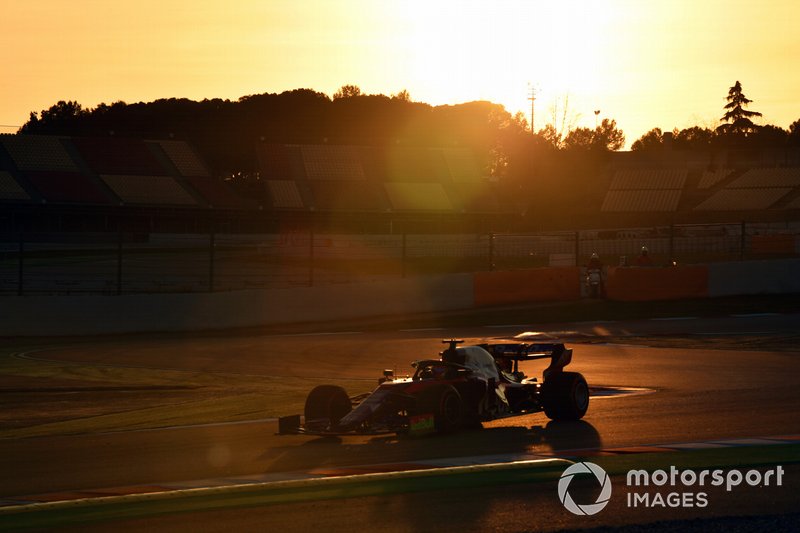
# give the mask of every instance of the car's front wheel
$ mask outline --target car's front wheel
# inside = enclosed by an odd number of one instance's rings
[[[432,414],[434,419],[434,425],[436,432],[444,433],[456,430],[460,428],[464,420],[463,406],[461,397],[457,390],[451,385],[444,385],[437,387],[432,387],[421,392],[417,398],[417,403],[415,413],[420,415],[427,414]]]
[[[582,418],[588,409],[589,401],[589,392],[588,385],[585,379],[580,373],[570,372],[560,372],[548,377],[542,385],[541,394],[542,406],[547,416],[553,420],[577,420]]]
[[[318,426],[322,429],[327,429],[337,424],[346,415],[352,410],[352,405],[350,399],[345,390],[341,387],[333,385],[320,385],[311,390],[306,400],[304,412],[306,425]]]

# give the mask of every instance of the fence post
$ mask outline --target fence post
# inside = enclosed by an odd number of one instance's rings
[[[674,250],[674,224],[670,224],[669,229],[668,253],[669,253],[668,261],[672,264],[675,259]]]
[[[495,265],[495,235],[492,231],[489,235],[489,254],[488,261],[489,259],[488,271],[494,271]]]
[[[209,273],[208,292],[214,292],[214,278],[215,256],[215,234],[212,229],[209,236]]]
[[[117,257],[117,262],[116,285],[116,295],[120,295],[122,291],[122,274],[123,252],[123,232],[120,227],[118,230]]]
[[[746,236],[746,222],[742,220],[741,225],[740,234],[740,261],[743,261],[745,258]]]
[[[308,284],[309,288],[314,286],[314,233],[313,228],[309,230],[309,261]]]
[[[22,296],[24,291],[23,287],[24,271],[24,233],[21,229],[19,234],[18,251],[18,280],[17,295]]]
[[[405,231],[402,234],[402,238],[401,261],[401,277],[406,279],[406,272],[407,250],[407,235]]]

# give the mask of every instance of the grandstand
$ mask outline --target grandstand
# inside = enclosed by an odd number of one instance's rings
[[[437,183],[409,183],[389,182],[384,184],[393,211],[430,212],[453,212],[453,206],[441,184]]]
[[[111,188],[123,204],[189,206],[197,206],[197,203],[189,192],[178,184],[174,178],[169,176],[142,176],[120,175],[102,175],[101,179]]]
[[[677,211],[688,173],[687,169],[681,168],[636,168],[616,170],[611,183],[600,210],[607,213],[616,212],[673,212]]]
[[[48,136],[2,135],[0,139],[0,143],[10,156],[17,169],[21,171],[53,171],[78,172],[78,167],[67,151],[61,138]]]
[[[703,172],[697,186],[700,189],[708,189],[716,185],[724,180],[733,173],[732,169],[721,168],[723,169],[707,170]]]
[[[800,188],[800,168],[787,168],[774,167],[770,168],[752,168],[741,173],[729,172],[726,177],[730,176],[729,181],[725,182],[707,198],[695,207],[695,211],[756,211],[780,208],[780,201],[794,190]],[[784,209],[793,209],[791,202],[783,206]]]
[[[136,206],[197,208],[250,209],[256,207],[253,201],[241,197],[223,182],[211,177],[210,170],[191,146],[182,141],[146,141],[137,139],[64,137],[25,135],[1,135],[0,140],[0,200],[27,203],[70,206],[88,208],[132,205]]]
[[[292,180],[267,180],[266,182],[272,203],[272,207],[278,209],[302,209],[306,206],[296,182]]]
[[[30,196],[26,192],[12,176],[11,174],[5,171],[0,171],[0,201],[4,200],[9,201],[26,201],[30,200]]]
[[[158,141],[157,144],[163,151],[180,174],[185,177],[210,177],[211,173],[201,159],[192,148],[191,146],[184,142],[178,141]]]
[[[273,209],[311,209],[321,211],[345,212],[442,213],[456,214],[467,213],[501,213],[501,206],[494,186],[483,177],[473,154],[468,149],[395,146],[385,148],[330,145],[287,145],[258,143],[256,149],[261,174],[265,179]]]
[[[23,173],[26,179],[35,187],[44,200],[49,203],[80,204],[90,204],[107,205],[113,202],[111,195],[89,177],[77,172],[51,171],[31,171]]]
[[[800,209],[800,167],[733,165],[728,158],[676,160],[671,167],[666,159],[638,158],[637,154],[613,154],[607,168],[583,170],[569,183],[585,178],[591,182],[582,191],[565,190],[556,167],[536,167],[536,183],[513,186],[489,180],[477,154],[458,146],[437,147],[394,144],[384,146],[254,143],[252,173],[234,183],[218,178],[192,145],[182,141],[56,136],[0,135],[0,200],[6,212],[30,212],[81,217],[91,215],[95,223],[113,227],[114,217],[139,217],[143,228],[156,227],[160,220],[195,220],[190,224],[176,223],[176,227],[203,227],[211,219],[271,230],[284,225],[314,223],[343,224],[361,228],[390,227],[395,223],[424,230],[446,227],[516,228],[574,225],[577,216],[585,226],[713,222],[735,218],[782,220],[797,215],[791,211]],[[522,216],[521,206],[535,206]]]

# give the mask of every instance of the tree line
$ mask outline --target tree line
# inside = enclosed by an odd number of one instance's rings
[[[195,145],[219,177],[256,177],[258,171],[254,148],[254,142],[312,144],[324,143],[360,145],[457,146],[469,148],[479,157],[486,173],[496,179],[526,187],[559,169],[560,173],[583,173],[604,163],[610,152],[622,149],[626,136],[613,119],[605,118],[594,128],[557,125],[556,117],[538,132],[532,133],[523,113],[512,115],[501,105],[486,101],[438,106],[413,101],[406,89],[390,96],[364,94],[357,85],[344,85],[331,96],[309,89],[243,96],[237,100],[207,99],[201,101],[173,98],[129,104],[122,101],[86,109],[76,101],[60,101],[48,109],[32,113],[19,133],[82,136],[116,136],[155,139],[175,138],[188,141]],[[734,143],[774,147],[800,144],[800,120],[793,123],[787,131],[775,126],[756,126],[751,119],[761,114],[746,108],[752,101],[744,96],[740,82],[730,88],[721,126],[715,130],[697,126],[671,132],[671,137],[655,127],[633,143],[632,149],[645,151],[662,148],[669,138],[676,149],[701,149]]]

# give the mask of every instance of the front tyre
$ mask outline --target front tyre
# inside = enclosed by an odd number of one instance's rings
[[[585,415],[589,404],[589,392],[588,385],[585,379],[580,373],[570,372],[560,372],[548,377],[542,385],[542,406],[549,419],[556,420],[579,420]]]
[[[320,385],[311,390],[306,400],[304,412],[306,425],[320,426],[320,429],[327,429],[336,425],[346,415],[352,410],[352,405],[350,399],[345,390],[341,387],[333,385]]]
[[[432,414],[434,418],[434,425],[436,433],[445,433],[454,431],[460,428],[464,421],[464,411],[461,397],[457,390],[451,385],[445,385],[440,387],[433,387],[421,392],[417,399],[417,403],[414,413],[419,415]]]

